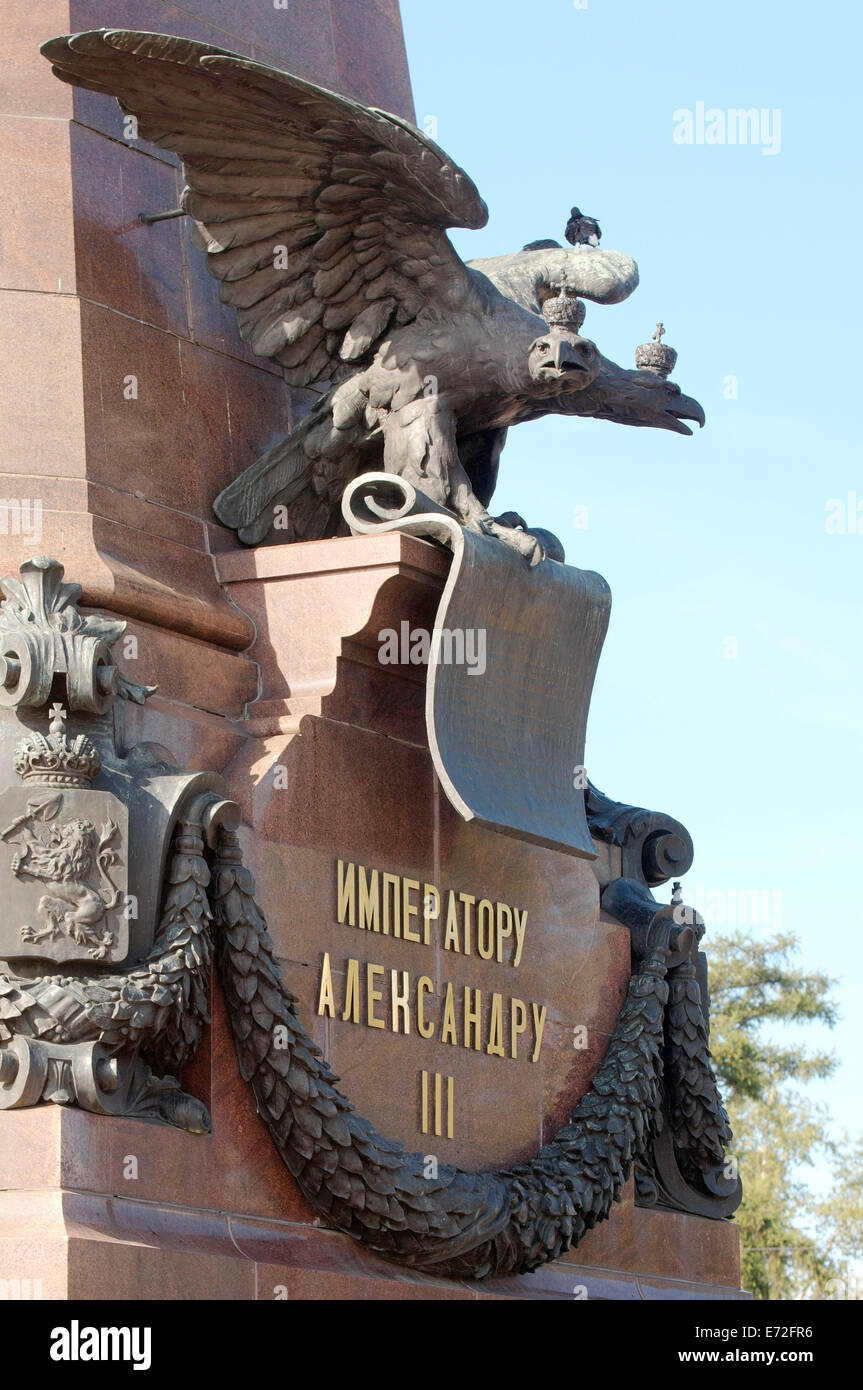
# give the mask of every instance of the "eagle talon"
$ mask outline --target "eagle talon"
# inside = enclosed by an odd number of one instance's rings
[[[500,518],[492,518],[484,510],[480,512],[472,510],[460,519],[465,528],[493,538],[516,550],[527,559],[532,568],[547,557],[546,551],[538,537],[528,530],[525,522],[517,513],[511,512],[506,513]]]
[[[495,522],[493,526],[493,533],[498,540],[519,552],[528,562],[531,569],[547,558],[545,549],[539,539],[531,532],[527,530],[499,524]]]

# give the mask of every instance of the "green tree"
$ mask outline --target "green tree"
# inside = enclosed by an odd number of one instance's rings
[[[855,1296],[855,1269],[863,1260],[863,1139],[831,1138],[828,1108],[801,1089],[833,1072],[837,1064],[833,1054],[777,1040],[777,1025],[836,1024],[837,1010],[831,994],[837,982],[821,972],[806,972],[797,964],[798,940],[784,933],[761,939],[743,930],[710,939],[711,1051],[735,1136],[733,1150],[744,1186],[744,1200],[736,1216],[741,1232],[742,1282],[759,1299],[784,1299]],[[827,1161],[833,1181],[826,1198],[811,1189],[806,1171],[819,1157]]]

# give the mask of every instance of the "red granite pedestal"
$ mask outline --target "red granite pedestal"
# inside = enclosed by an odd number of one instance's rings
[[[226,1021],[218,1008],[212,1042],[222,1057],[214,1075],[213,1136],[202,1139],[148,1125],[49,1107],[0,1115],[0,1260],[7,1297],[98,1300],[463,1299],[643,1300],[740,1298],[737,1230],[732,1224],[634,1207],[630,1187],[609,1221],[586,1236],[578,1250],[533,1274],[487,1281],[441,1280],[395,1267],[341,1234],[327,1229],[300,1197],[280,1163],[235,1071]],[[131,1159],[137,1160],[138,1178],[127,1177]]]
[[[629,932],[598,909],[598,879],[590,861],[524,843],[459,820],[441,794],[427,748],[422,708],[424,669],[377,662],[377,633],[407,612],[416,624],[432,621],[448,564],[447,553],[427,542],[392,534],[230,554],[220,560],[219,577],[230,600],[252,619],[260,635],[248,655],[258,674],[258,697],[235,727],[236,753],[219,761],[247,820],[246,849],[285,979],[298,998],[301,1019],[341,1079],[341,1089],[381,1131],[411,1148],[472,1169],[496,1168],[532,1156],[590,1085],[614,1026],[629,974]],[[397,1268],[335,1231],[308,1206],[277,1157],[237,1069],[220,987],[213,982],[213,1023],[205,1046],[182,1081],[212,1109],[212,1136],[194,1137],[162,1126],[49,1107],[0,1113],[0,1267],[8,1279],[50,1298],[584,1298],[740,1298],[737,1230],[731,1223],[635,1207],[630,1185],[610,1218],[564,1259],[532,1275],[478,1283],[436,1279]],[[521,903],[529,910],[530,936],[518,977],[519,993],[548,1002],[548,1017],[541,1061],[495,1059],[322,1016],[316,1005],[322,949],[341,950],[418,970],[404,953],[422,949],[401,939],[362,941],[334,920],[334,857]],[[457,1126],[452,1139],[421,1134],[414,1087],[418,1067],[445,1066],[457,1085]],[[421,968],[491,987],[495,962],[463,961],[461,972],[433,951]],[[584,1023],[590,1045],[574,1052],[571,1030]]]
[[[83,588],[84,603],[126,618],[138,649],[125,660],[130,678],[160,686],[148,722],[172,729],[162,738],[188,766],[223,764],[238,745],[231,724],[255,695],[256,667],[243,656],[255,631],[217,582],[213,554],[239,544],[213,517],[212,500],[225,485],[300,420],[317,394],[287,387],[279,367],[251,354],[191,238],[187,219],[142,224],[138,214],[176,209],[182,185],[180,161],[169,151],[126,137],[123,114],[114,99],[70,87],[54,77],[38,46],[51,37],[107,26],[161,32],[217,45],[414,119],[410,84],[397,0],[293,0],[285,8],[226,0],[49,0],[37,5],[11,4],[4,7],[0,79],[0,338],[1,498],[20,504],[17,513],[0,504],[0,574],[15,573],[21,560],[40,551],[56,557]]]

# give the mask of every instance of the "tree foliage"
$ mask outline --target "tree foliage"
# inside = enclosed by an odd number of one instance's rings
[[[741,1232],[742,1282],[759,1299],[785,1299],[859,1296],[863,1291],[854,1273],[863,1261],[863,1138],[834,1137],[827,1108],[806,1092],[808,1084],[830,1075],[838,1064],[835,1055],[795,1043],[791,1045],[781,1036],[782,1026],[820,1023],[832,1028],[838,1016],[832,994],[836,981],[821,972],[806,972],[798,965],[798,939],[781,932],[762,939],[742,930],[710,938],[711,1050],[735,1136],[733,1150],[743,1183],[744,1199],[736,1217]],[[832,1185],[826,1197],[811,1186],[813,1163],[826,1161]]]

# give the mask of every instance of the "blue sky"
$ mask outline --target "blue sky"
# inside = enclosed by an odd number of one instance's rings
[[[800,936],[804,963],[843,978],[838,997],[844,1020],[832,1033],[807,1027],[801,1038],[834,1048],[842,1065],[822,1090],[839,1125],[859,1130],[863,914],[857,880],[863,814],[863,624],[863,472],[856,414],[863,354],[859,273],[861,139],[859,103],[860,10],[852,4],[739,0],[712,7],[687,0],[588,0],[584,9],[567,0],[401,0],[419,125],[434,116],[437,141],[471,174],[491,211],[485,230],[452,234],[464,259],[508,252],[535,238],[561,236],[572,203],[601,222],[604,246],[625,251],[638,261],[642,284],[624,305],[589,306],[583,332],[624,366],[661,318],[680,357],[673,379],[705,406],[708,426],[692,438],[589,421],[550,419],[510,432],[492,511],[513,508],[561,535],[570,564],[599,570],[613,586],[613,609],[588,728],[587,766],[592,780],[615,798],[667,811],[688,825],[697,846],[686,895],[760,890],[765,896],[760,932],[779,926]],[[675,143],[675,111],[753,108],[770,113],[764,138],[775,146]],[[845,533],[826,530],[832,498],[845,502]],[[856,532],[846,503],[849,492],[861,503]],[[587,529],[575,529],[574,507],[587,506]]]

